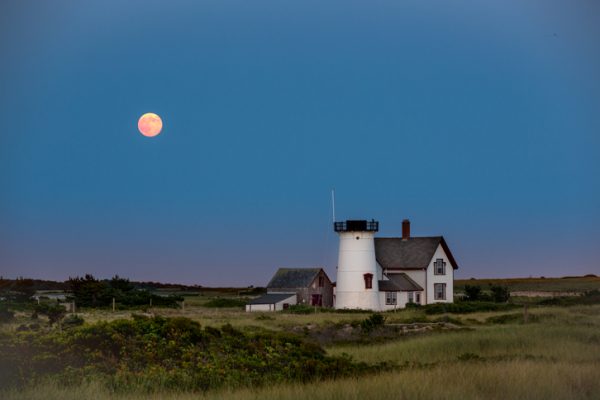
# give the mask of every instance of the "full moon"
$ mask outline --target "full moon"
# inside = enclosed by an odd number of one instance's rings
[[[146,113],[139,118],[138,124],[138,128],[142,135],[149,137],[153,137],[158,135],[161,131],[163,126],[161,118],[157,114],[151,113]]]

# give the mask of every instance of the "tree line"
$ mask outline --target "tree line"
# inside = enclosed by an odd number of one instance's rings
[[[164,306],[176,306],[178,301],[182,301],[183,297],[171,295],[165,296],[158,295],[146,288],[140,288],[129,280],[116,275],[108,280],[99,280],[89,273],[82,277],[70,277],[64,284],[63,288],[69,301],[74,301],[78,307],[102,308],[111,306],[114,302],[120,306],[126,307],[147,305]],[[45,286],[47,281],[42,281],[24,278],[20,278],[13,280],[4,279],[0,278],[0,300],[11,303],[24,304],[36,302],[33,298],[41,284]]]

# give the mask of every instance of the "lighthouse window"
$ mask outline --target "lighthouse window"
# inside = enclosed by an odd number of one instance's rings
[[[364,274],[365,288],[366,289],[372,289],[372,282],[373,274],[367,273],[368,274]]]
[[[396,305],[397,303],[397,292],[386,292],[386,305]]]

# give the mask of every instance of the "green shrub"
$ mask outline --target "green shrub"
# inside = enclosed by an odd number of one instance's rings
[[[196,322],[186,318],[170,318],[133,316],[133,320],[118,320],[85,325],[62,331],[27,332],[28,340],[8,335],[0,335],[0,371],[0,387],[26,385],[34,379],[47,379],[64,384],[73,384],[92,377],[103,382],[114,392],[135,390],[154,391],[163,389],[201,391],[222,387],[249,387],[286,382],[298,382],[354,376],[368,372],[380,371],[380,367],[354,362],[347,357],[328,356],[321,347],[289,334],[262,331],[254,334],[244,333],[227,324],[221,328],[203,328]]]
[[[204,307],[215,308],[242,308],[246,306],[247,301],[242,299],[222,298],[216,298],[210,300],[203,305]]]
[[[45,315],[48,317],[49,323],[50,325],[54,325],[56,323],[60,323],[66,314],[66,310],[64,306],[58,303],[42,303],[35,306],[35,313]]]
[[[491,311],[500,311],[513,309],[520,306],[506,303],[505,304],[490,302],[479,302],[468,302],[446,303],[436,303],[423,306],[423,308],[426,314],[460,313],[467,313]]]
[[[314,313],[316,309],[312,306],[307,305],[303,304],[297,304],[295,305],[291,305],[285,312],[293,314],[307,314]]]
[[[370,332],[376,328],[383,326],[385,322],[385,318],[382,314],[378,313],[374,313],[369,316],[369,317],[362,321],[360,325],[362,330],[367,333]]]
[[[587,305],[600,304],[600,290],[592,290],[586,292],[580,296],[570,296],[548,298],[542,300],[537,304],[544,305],[571,306],[578,305]]]
[[[465,285],[464,290],[466,298],[466,300],[471,301],[477,301],[481,298],[482,291],[481,287],[477,285]]]
[[[0,307],[0,323],[4,323],[12,321],[14,318],[14,312],[4,307]]]
[[[75,314],[71,314],[64,319],[62,323],[62,327],[69,328],[83,325],[85,321],[84,320],[83,318]]]
[[[494,302],[500,303],[504,303],[508,301],[510,297],[510,293],[507,286],[495,285],[491,285],[490,287],[491,293],[491,297]]]

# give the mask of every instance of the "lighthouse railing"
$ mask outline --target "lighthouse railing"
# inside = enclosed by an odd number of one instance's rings
[[[354,220],[348,220],[346,221],[334,222],[334,231],[337,232],[367,231],[368,232],[378,232],[378,221]]]

